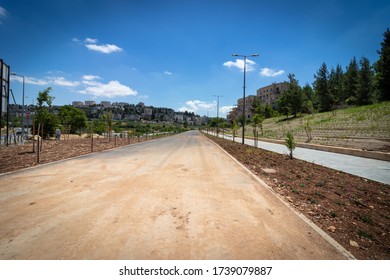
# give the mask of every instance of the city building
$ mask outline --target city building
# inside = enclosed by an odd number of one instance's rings
[[[253,103],[256,101],[260,101],[263,105],[270,104],[275,110],[276,106],[276,102],[279,97],[284,91],[288,90],[288,82],[282,82],[280,83],[274,83],[268,86],[260,88],[256,91],[256,95],[250,95],[245,98],[245,115],[247,119],[251,119],[254,113]],[[237,99],[237,106],[233,107],[233,109],[227,114],[227,118],[230,122],[242,116],[243,112],[243,98]]]
[[[109,101],[101,101],[101,103],[100,103],[102,107],[107,108],[111,107],[111,102]]]
[[[257,96],[263,104],[267,104],[272,106],[275,110],[276,106],[276,102],[280,95],[282,93],[287,90],[288,90],[288,83],[286,82],[283,82],[279,83],[274,83],[271,85],[257,89]]]
[[[236,119],[238,118],[238,110],[237,106],[234,106],[231,111],[227,113],[227,120],[231,122]]]
[[[96,102],[94,101],[85,101],[85,106],[92,106],[96,105]]]
[[[83,107],[84,106],[84,102],[80,101],[73,101],[72,104],[73,107]]]
[[[245,97],[245,114],[245,115],[247,119],[251,119],[254,112],[253,104],[258,98],[258,97],[254,95],[252,95]],[[242,116],[243,100],[244,100],[243,98],[239,98],[241,99],[238,99],[237,104],[238,112],[239,116]]]

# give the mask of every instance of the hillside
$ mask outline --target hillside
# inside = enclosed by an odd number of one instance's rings
[[[390,101],[376,104],[336,110],[332,112],[319,113],[286,118],[285,116],[281,116],[264,120],[263,125],[263,136],[259,133],[259,137],[273,139],[284,139],[286,131],[291,130],[298,142],[308,142],[315,144],[346,147],[378,151],[390,152]],[[253,128],[249,124],[246,128],[246,135],[253,136]],[[311,135],[312,139],[308,141],[308,131],[311,130]]]

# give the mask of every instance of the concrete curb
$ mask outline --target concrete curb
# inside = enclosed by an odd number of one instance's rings
[[[360,157],[381,160],[386,161],[390,161],[390,153],[381,152],[369,151],[358,149],[346,148],[342,147],[332,146],[313,144],[307,143],[297,142],[296,146],[298,147],[316,150],[336,153],[343,154]],[[264,138],[259,138],[258,141],[271,143],[285,145],[285,141],[283,140],[272,139]],[[253,140],[253,137],[246,137],[245,139]],[[232,138],[231,134],[225,134],[230,136]]]
[[[297,147],[323,151],[343,154],[361,157],[374,159],[386,161],[390,161],[390,153],[368,151],[357,149],[348,148],[332,146],[321,145],[313,144],[298,142]],[[281,140],[268,139],[262,138],[257,139],[260,141],[279,144],[285,145],[285,141]]]
[[[267,189],[275,196],[285,205],[290,209],[300,218],[312,228],[316,232],[322,237],[338,251],[345,257],[349,260],[356,260],[356,258],[347,250],[339,243],[313,222],[304,215],[291,206],[290,204],[283,200],[281,196],[277,193],[268,185],[262,180],[236,159],[216,143],[208,138],[202,133],[200,134],[216,146],[226,154],[234,161],[244,170],[256,181],[263,187]]]

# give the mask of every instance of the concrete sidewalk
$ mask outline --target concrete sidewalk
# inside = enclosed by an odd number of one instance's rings
[[[390,162],[381,160],[371,159],[348,155],[303,148],[297,147],[294,151],[294,157],[300,159],[311,162],[348,173],[372,180],[388,184],[390,184]],[[288,150],[285,145],[260,141],[258,141],[258,147],[267,150],[282,154],[288,154]],[[245,138],[245,144],[254,146],[254,140]],[[232,141],[232,136],[219,134],[219,136]],[[243,138],[236,137],[235,142],[241,143]],[[208,133],[215,135],[211,132]]]

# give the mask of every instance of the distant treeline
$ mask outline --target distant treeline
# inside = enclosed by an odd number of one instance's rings
[[[353,105],[364,105],[376,103],[382,101],[390,100],[390,31],[388,28],[384,34],[384,38],[381,44],[381,49],[377,51],[379,55],[379,60],[372,64],[365,56],[361,57],[359,61],[354,56],[344,72],[340,63],[329,69],[325,61],[314,76],[315,80],[311,87],[308,83],[302,88],[293,74],[288,74],[289,82],[288,80],[289,88],[279,98],[277,102],[277,109],[279,113],[287,116],[291,114],[295,116],[300,113],[311,113],[315,111],[322,112]]]

